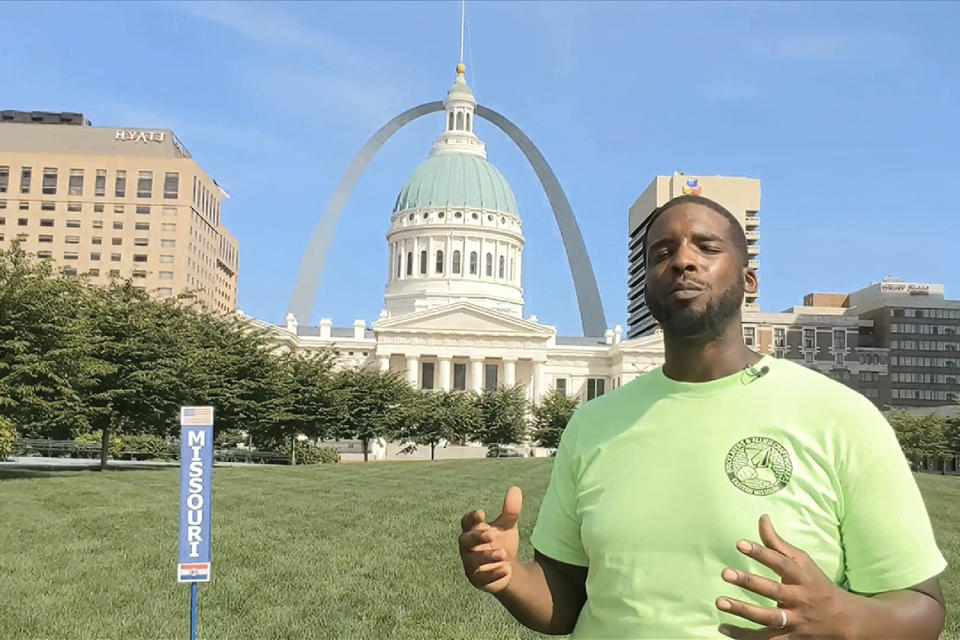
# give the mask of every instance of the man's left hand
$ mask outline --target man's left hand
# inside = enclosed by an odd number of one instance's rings
[[[742,571],[726,568],[722,571],[722,579],[777,602],[777,607],[760,607],[727,597],[719,597],[715,605],[722,611],[736,615],[766,627],[765,629],[751,629],[723,624],[717,629],[725,635],[740,640],[769,640],[775,638],[795,640],[802,638],[845,638],[850,628],[850,601],[854,596],[833,583],[814,562],[806,552],[786,542],[775,531],[769,516],[762,515],[759,522],[759,532],[763,545],[741,539],[736,545],[739,551],[773,570],[782,580],[778,582]]]

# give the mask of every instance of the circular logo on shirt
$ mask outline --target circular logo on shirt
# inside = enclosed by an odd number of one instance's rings
[[[748,494],[759,496],[771,495],[784,488],[792,476],[792,462],[786,449],[778,442],[768,437],[754,436],[739,441],[729,451],[725,460],[725,472],[734,486]]]

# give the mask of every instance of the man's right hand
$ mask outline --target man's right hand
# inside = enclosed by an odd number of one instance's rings
[[[505,497],[501,514],[493,522],[487,523],[483,510],[475,510],[465,515],[461,522],[462,532],[459,538],[459,549],[465,573],[471,583],[480,590],[495,594],[507,588],[510,583],[513,572],[513,564],[517,556],[519,535],[517,525],[522,506],[522,492],[518,486],[509,488]]]

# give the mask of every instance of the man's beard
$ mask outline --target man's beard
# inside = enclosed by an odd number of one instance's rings
[[[687,338],[700,337],[708,339],[718,337],[725,332],[730,322],[740,310],[745,291],[742,283],[735,282],[717,298],[711,301],[702,309],[697,309],[690,305],[674,310],[670,309],[665,297],[647,296],[647,304],[652,316],[659,322],[665,334],[678,338]]]

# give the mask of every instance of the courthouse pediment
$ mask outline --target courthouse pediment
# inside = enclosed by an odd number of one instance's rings
[[[546,338],[554,334],[553,328],[492,310],[467,302],[457,302],[445,306],[377,321],[373,325],[374,331],[392,333],[419,333],[477,335],[507,335]]]

